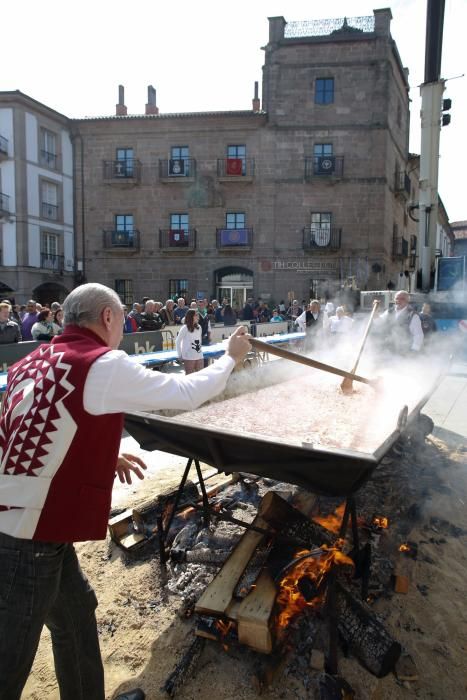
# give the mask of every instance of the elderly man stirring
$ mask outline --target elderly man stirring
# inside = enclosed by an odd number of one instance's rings
[[[95,615],[96,597],[79,566],[73,542],[105,538],[114,476],[130,483],[132,473],[143,479],[144,462],[129,454],[118,456],[124,412],[165,408],[192,409],[223,390],[234,364],[243,359],[250,346],[244,328],[240,327],[230,338],[225,355],[209,367],[190,376],[157,374],[131,362],[126,354],[117,350],[122,338],[123,312],[119,297],[111,289],[99,284],[85,284],[73,290],[64,302],[64,333],[36,349],[10,369],[0,430],[0,700],[18,700],[30,671],[44,623],[51,632],[56,674],[62,700],[105,700],[104,678]],[[139,690],[119,697],[141,698],[145,695]]]

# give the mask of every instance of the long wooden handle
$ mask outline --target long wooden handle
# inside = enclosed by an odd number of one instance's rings
[[[363,351],[374,316],[377,309],[379,305],[379,300],[373,300],[373,306],[372,311],[369,319],[367,325],[364,335],[362,339],[360,347],[359,352],[354,365],[351,371],[352,375],[356,372],[359,361]]]
[[[317,369],[325,371],[360,382],[372,385],[374,381],[324,363],[312,359],[284,349],[275,345],[267,343],[252,337],[249,341],[252,347],[260,351],[269,353],[277,356],[286,359]]]

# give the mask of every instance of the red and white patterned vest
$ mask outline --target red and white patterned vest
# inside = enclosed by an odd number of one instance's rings
[[[62,335],[55,337],[50,344],[43,344],[11,368],[8,373],[8,384],[0,426],[0,510],[21,509],[16,515],[15,532],[6,532],[21,538],[57,542],[70,542],[105,538],[111,499],[111,494],[123,423],[123,414],[90,415],[83,408],[83,395],[86,378],[92,362],[110,350],[97,335],[87,329],[69,325]]]

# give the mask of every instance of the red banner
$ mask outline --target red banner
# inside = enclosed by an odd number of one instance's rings
[[[226,174],[234,176],[241,176],[243,173],[243,160],[240,158],[227,158],[226,163]]]

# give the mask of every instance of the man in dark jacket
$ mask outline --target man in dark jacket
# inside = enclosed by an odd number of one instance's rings
[[[152,331],[161,329],[163,326],[163,320],[159,313],[155,312],[155,302],[152,300],[148,300],[145,305],[145,311],[141,314],[139,331]]]
[[[21,342],[22,338],[19,324],[10,319],[11,307],[7,302],[0,302],[0,343],[5,344]]]

